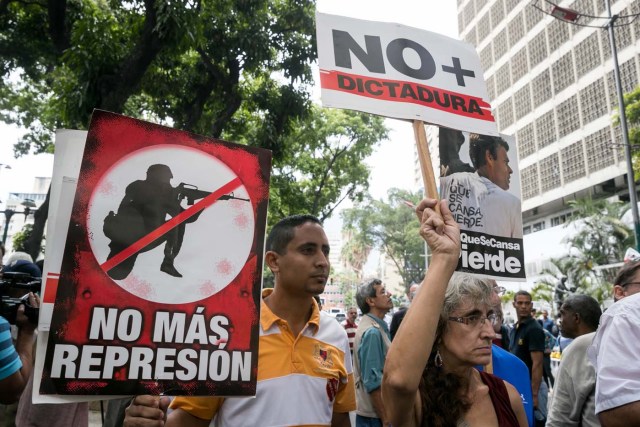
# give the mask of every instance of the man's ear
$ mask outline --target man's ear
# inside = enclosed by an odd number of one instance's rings
[[[491,154],[491,152],[488,148],[485,152],[485,161],[487,165],[492,164],[495,160]]]
[[[613,290],[613,295],[614,301],[617,301],[625,297],[624,292],[624,287],[618,285],[614,285]]]
[[[266,264],[272,272],[273,273],[279,272],[279,254],[273,251],[267,251],[265,255],[265,262]]]

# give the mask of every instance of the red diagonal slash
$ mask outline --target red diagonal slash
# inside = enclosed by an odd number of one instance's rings
[[[234,190],[241,185],[241,180],[237,177],[203,199],[163,224],[159,227],[120,252],[116,255],[102,264],[101,266],[104,271],[110,270],[151,243],[194,215],[215,203],[219,197]]]

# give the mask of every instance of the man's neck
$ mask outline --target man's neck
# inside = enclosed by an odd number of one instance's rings
[[[264,300],[266,304],[276,316],[287,321],[295,336],[299,334],[310,319],[313,308],[313,298],[311,295],[297,296],[290,295],[282,291],[278,292],[278,288],[276,284],[273,292]]]
[[[376,309],[374,308],[375,309],[371,309],[368,314],[369,314],[381,320],[385,319],[384,318],[384,317],[388,311]]]
[[[518,320],[518,324],[524,323],[525,322],[529,320],[530,319],[532,319],[532,316],[528,316],[528,317],[519,318]]]

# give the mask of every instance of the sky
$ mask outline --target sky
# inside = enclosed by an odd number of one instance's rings
[[[318,9],[323,12],[376,21],[396,22],[457,38],[456,2],[449,0],[437,3],[419,0],[324,0],[318,0]],[[413,152],[415,143],[411,123],[387,118],[387,125],[391,131],[388,140],[382,141],[376,151],[366,162],[371,167],[370,192],[374,198],[385,198],[388,189],[394,187],[407,189],[414,188]],[[21,132],[17,127],[0,124],[0,201],[0,209],[4,209],[4,204],[9,192],[32,192],[34,177],[41,176],[51,176],[54,156],[46,154],[24,156],[16,160],[13,155],[13,145],[18,139]],[[5,169],[6,164],[10,165],[12,169]],[[337,223],[328,227],[339,226]]]

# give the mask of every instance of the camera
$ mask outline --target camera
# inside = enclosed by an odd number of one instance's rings
[[[32,276],[26,273],[16,272],[4,272],[0,281],[0,316],[4,317],[10,324],[15,324],[18,310],[21,304],[25,306],[25,314],[31,323],[35,325],[38,323],[39,309],[30,305],[28,299],[28,292],[39,292],[41,289],[41,278]],[[21,297],[12,297],[21,290],[26,291],[25,295]]]

